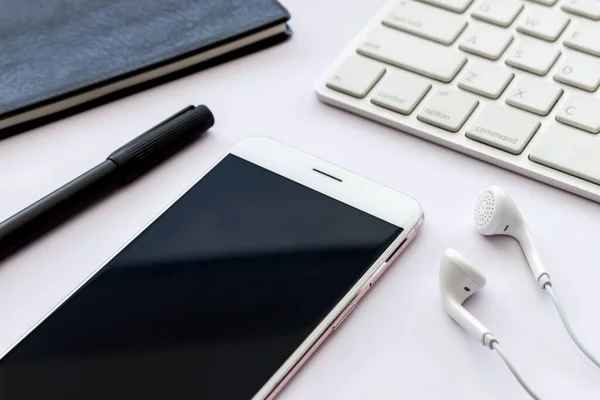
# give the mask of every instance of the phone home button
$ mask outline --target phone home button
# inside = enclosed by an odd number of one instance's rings
[[[352,303],[351,305],[347,307],[344,311],[333,324],[333,325],[332,329],[335,330],[339,328],[339,327],[351,312],[352,312],[356,305],[356,303]]]

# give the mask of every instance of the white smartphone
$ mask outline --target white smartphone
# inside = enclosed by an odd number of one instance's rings
[[[86,280],[0,358],[0,396],[1,400],[74,399],[215,399],[273,399],[324,340],[338,327],[387,268],[416,235],[423,221],[423,213],[415,199],[268,138],[258,137],[242,141]]]

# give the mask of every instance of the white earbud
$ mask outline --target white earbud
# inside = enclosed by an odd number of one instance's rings
[[[475,207],[474,219],[477,228],[480,233],[484,235],[506,235],[511,236],[519,242],[534,275],[536,279],[542,288],[550,283],[550,278],[533,243],[532,237],[525,221],[522,215],[514,202],[502,188],[493,186],[483,192],[480,196]]]
[[[486,284],[486,277],[479,271],[460,254],[456,251],[452,249],[447,249],[443,254],[440,265],[440,287],[442,299],[447,312],[459,325],[485,345],[491,348],[492,342],[496,340],[486,327],[482,324],[470,313],[464,308],[463,303],[470,297],[482,289]]]
[[[443,254],[440,265],[440,287],[443,303],[448,313],[459,325],[478,339],[484,345],[498,354],[521,385],[534,400],[540,400],[540,398],[528,385],[509,359],[501,349],[499,343],[483,324],[464,308],[463,304],[467,299],[480,290],[486,285],[486,277],[455,250],[447,249]]]
[[[600,359],[595,357],[584,345],[573,330],[563,309],[555,293],[549,276],[533,243],[531,235],[523,217],[512,199],[500,187],[492,186],[481,194],[476,204],[474,216],[476,227],[482,235],[506,235],[511,236],[519,242],[534,275],[540,286],[549,293],[566,330],[574,342],[587,358],[600,368]]]

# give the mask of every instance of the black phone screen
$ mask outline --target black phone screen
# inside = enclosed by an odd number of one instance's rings
[[[0,360],[0,400],[158,399],[251,399],[257,392],[401,232],[400,228],[238,157],[230,154],[139,235],[78,291]]]

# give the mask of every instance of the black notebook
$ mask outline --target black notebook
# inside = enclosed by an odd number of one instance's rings
[[[26,123],[86,104],[109,95],[124,91],[138,90],[150,82],[175,76],[178,72],[194,70],[216,60],[234,57],[284,39],[291,34],[287,24],[289,13],[276,0],[53,0],[0,0],[0,111],[0,130]]]

